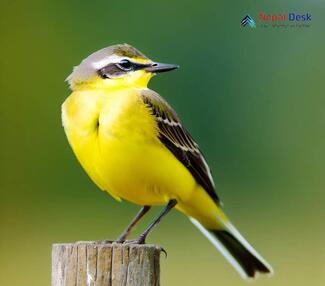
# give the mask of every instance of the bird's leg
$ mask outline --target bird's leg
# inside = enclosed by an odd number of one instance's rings
[[[146,239],[148,235],[153,229],[154,227],[158,225],[164,216],[168,214],[171,209],[177,204],[177,202],[174,198],[173,200],[170,200],[167,205],[160,214],[148,227],[139,237],[138,239],[134,241],[134,243],[143,244],[144,244]]]
[[[142,217],[149,211],[151,207],[149,206],[143,206],[142,208],[133,219],[131,222],[119,237],[116,242],[121,243],[123,243],[126,239],[135,225],[139,222]]]

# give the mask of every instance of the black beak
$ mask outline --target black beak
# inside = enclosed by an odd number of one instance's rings
[[[157,62],[150,65],[150,66],[144,69],[145,71],[154,73],[158,73],[170,71],[175,69],[179,68],[179,66],[174,64],[170,64],[158,63]]]

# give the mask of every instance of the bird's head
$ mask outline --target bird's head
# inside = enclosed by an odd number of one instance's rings
[[[146,87],[148,82],[152,76],[158,73],[169,71],[178,68],[178,66],[173,64],[163,64],[152,61],[139,51],[133,47],[127,44],[121,44],[119,45],[109,46],[92,54],[86,58],[77,66],[76,66],[71,74],[67,79],[72,90],[87,88],[115,88],[128,86],[139,87]]]

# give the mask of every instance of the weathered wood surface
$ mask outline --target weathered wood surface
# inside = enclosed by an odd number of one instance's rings
[[[80,242],[68,244],[54,244],[52,250],[52,286],[141,286],[160,286],[160,261],[159,261],[161,249],[154,245],[121,244],[113,243],[89,242]]]

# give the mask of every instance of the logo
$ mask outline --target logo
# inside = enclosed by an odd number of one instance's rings
[[[255,28],[256,26],[254,19],[249,15],[247,15],[242,19],[241,24],[244,28],[245,27],[247,26],[251,28]]]
[[[311,14],[309,13],[305,13],[303,14],[291,13],[271,14],[267,14],[264,12],[260,12],[259,17],[260,20],[265,22],[269,21],[274,22],[288,22],[286,21],[293,22],[307,22],[311,21]]]
[[[265,28],[271,27],[272,28],[307,28],[311,26],[312,18],[312,14],[308,12],[308,13],[285,12],[277,13],[268,13],[261,11],[256,17],[258,27]],[[246,15],[241,21],[241,26],[244,27],[256,28],[256,24],[254,20],[250,15]]]

